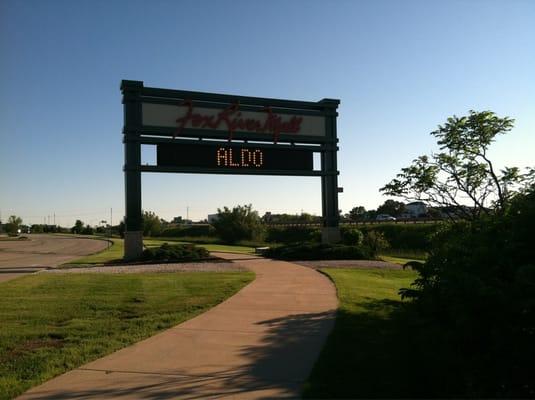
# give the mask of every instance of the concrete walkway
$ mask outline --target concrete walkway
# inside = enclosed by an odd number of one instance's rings
[[[256,279],[236,295],[205,313],[143,341],[64,374],[26,392],[20,399],[124,399],[217,398],[250,399],[299,397],[303,383],[307,378],[333,324],[337,302],[335,287],[326,277],[312,269],[290,263],[242,255],[217,253],[219,257],[227,258],[246,266],[256,273]]]

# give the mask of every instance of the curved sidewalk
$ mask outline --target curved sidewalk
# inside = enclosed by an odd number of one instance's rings
[[[217,253],[220,257],[230,259],[249,268],[256,273],[256,279],[236,295],[201,315],[138,343],[64,374],[26,392],[19,399],[122,399],[219,398],[250,399],[290,397],[299,397],[303,383],[307,378],[333,324],[337,305],[336,289],[325,276],[311,269],[290,263],[243,255]]]

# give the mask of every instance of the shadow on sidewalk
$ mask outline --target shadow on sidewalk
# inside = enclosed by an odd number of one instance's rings
[[[262,321],[257,323],[268,327],[268,333],[259,345],[241,347],[236,350],[240,355],[246,357],[249,363],[241,368],[221,371],[210,375],[196,376],[188,375],[188,371],[182,370],[169,374],[156,374],[129,372],[112,372],[89,370],[78,370],[77,373],[103,373],[94,389],[75,391],[60,391],[32,393],[30,398],[51,399],[83,399],[132,397],[142,399],[160,399],[183,398],[190,399],[213,398],[220,396],[238,396],[242,393],[250,395],[255,394],[254,398],[300,397],[302,385],[308,376],[334,323],[335,310],[327,312],[291,315],[286,317]],[[136,379],[132,379],[132,374],[137,374]],[[124,374],[120,378],[116,374]],[[112,382],[106,382],[111,377]]]

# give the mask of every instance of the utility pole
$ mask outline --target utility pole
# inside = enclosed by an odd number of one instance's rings
[[[55,227],[56,224],[56,217],[54,212],[53,217],[53,223]]]
[[[187,214],[186,221],[189,221],[189,206],[187,206]]]

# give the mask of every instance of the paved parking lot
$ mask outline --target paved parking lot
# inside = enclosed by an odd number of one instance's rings
[[[8,280],[26,273],[30,273],[45,268],[53,267],[88,254],[94,253],[106,248],[108,244],[106,241],[83,238],[69,237],[50,235],[29,234],[31,235],[26,235],[30,240],[8,241],[0,241],[0,282]]]

